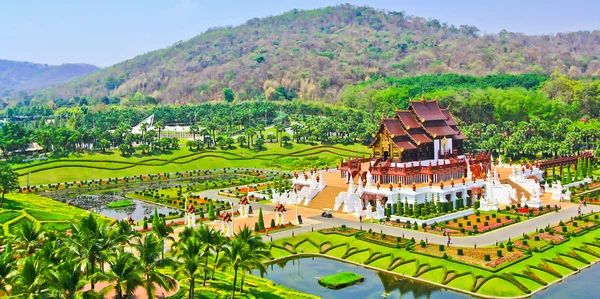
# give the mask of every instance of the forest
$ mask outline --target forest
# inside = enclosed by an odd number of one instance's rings
[[[251,19],[241,26],[213,28],[189,40],[179,42],[169,47],[147,53],[64,84],[31,94],[17,94],[6,99],[11,102],[33,99],[53,105],[73,97],[120,98],[123,105],[135,105],[141,97],[150,103],[175,104],[195,103],[224,100],[223,88],[230,88],[239,100],[273,100],[297,98],[304,100],[322,100],[333,104],[341,100],[348,86],[379,78],[391,84],[394,79],[429,74],[456,74],[477,76],[527,73],[549,75],[557,68],[572,78],[588,78],[600,75],[600,31],[585,31],[532,36],[506,31],[484,34],[475,26],[449,24],[437,19],[428,19],[402,13],[346,4],[336,6],[311,10],[293,10],[281,15]],[[139,92],[142,96],[133,97]]]
[[[0,129],[0,149],[8,156],[20,159],[18,153],[35,141],[47,152],[60,157],[91,148],[104,150],[116,146],[125,154],[137,149],[145,153],[177,146],[177,142],[160,136],[165,125],[191,125],[189,132],[199,139],[188,145],[197,149],[219,147],[226,149],[237,143],[261,147],[264,142],[291,142],[332,144],[360,142],[368,145],[381,117],[392,117],[397,109],[406,109],[410,100],[437,98],[442,108],[448,107],[461,125],[461,129],[469,138],[466,144],[468,149],[492,151],[516,158],[521,157],[533,158],[572,154],[583,150],[596,148],[600,130],[600,82],[592,80],[572,79],[556,70],[551,76],[529,74],[519,75],[491,75],[480,77],[453,74],[441,75],[429,75],[401,78],[375,78],[360,84],[348,86],[343,93],[343,101],[335,105],[298,99],[271,101],[240,101],[235,93],[229,94],[231,101],[190,105],[144,105],[142,99],[137,106],[118,106],[119,98],[110,98],[108,106],[103,100],[84,97],[71,98],[64,106],[54,109],[44,105],[38,107],[33,100],[29,106],[22,105],[2,111],[11,120]],[[130,134],[129,129],[151,114],[155,115],[156,127],[142,135]],[[271,126],[276,132],[266,133]],[[283,133],[289,127],[291,134]]]

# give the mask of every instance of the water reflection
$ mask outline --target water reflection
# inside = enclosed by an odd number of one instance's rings
[[[372,298],[428,298],[437,299],[470,298],[469,296],[410,280],[357,266],[319,257],[305,257],[272,264],[268,267],[267,273],[264,277],[277,283],[303,292],[313,294],[325,298]],[[319,285],[317,280],[319,277],[331,275],[342,271],[347,271],[356,273],[365,277],[365,281],[360,284],[337,290],[328,289]]]

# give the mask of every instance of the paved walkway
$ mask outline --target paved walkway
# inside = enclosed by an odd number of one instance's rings
[[[335,213],[333,218],[326,218],[320,217],[321,211],[307,208],[301,204],[298,208],[298,214],[302,215],[303,225],[294,229],[271,233],[264,237],[265,242],[316,230],[338,226],[344,224],[349,227],[358,228],[365,230],[371,229],[377,232],[382,232],[389,235],[400,236],[417,240],[426,240],[433,243],[446,244],[447,240],[446,236],[431,234],[413,230],[388,226],[372,223],[361,223],[351,214]],[[578,214],[578,206],[568,205],[558,212],[553,212],[525,221],[514,224],[479,235],[474,236],[452,237],[451,245],[468,247],[473,246],[487,246],[506,241],[510,238],[520,237],[524,233],[530,233],[537,229],[557,224],[561,221],[567,221]],[[254,213],[248,218],[235,217],[234,222],[235,230],[246,225],[252,228],[257,220],[258,210],[262,207],[265,224],[269,225],[270,219],[274,217],[273,204],[261,204],[253,202],[251,205]],[[230,200],[236,204],[237,199],[216,195],[220,190],[209,190],[196,194],[203,197],[221,200]],[[296,207],[288,205],[285,220],[297,224],[295,217]],[[600,211],[600,207],[589,205],[582,208],[582,213],[586,214]],[[212,222],[209,225],[220,230],[221,225],[217,222]],[[175,231],[176,234],[184,228],[179,226]],[[168,220],[170,221],[180,221],[184,218]]]

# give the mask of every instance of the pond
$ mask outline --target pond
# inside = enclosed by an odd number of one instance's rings
[[[533,295],[532,298],[536,299],[567,298],[596,298],[597,294],[600,294],[600,284],[597,283],[600,281],[600,264],[595,264],[575,275],[569,277],[560,282],[549,287],[547,289]]]
[[[284,262],[269,265],[267,272],[264,277],[277,283],[297,290],[301,292],[308,293],[324,298],[362,298],[366,299],[397,298],[423,298],[440,299],[471,298],[470,296],[396,276],[373,270],[321,257],[302,257],[288,260]],[[317,278],[330,275],[344,271],[353,272],[366,278],[363,283],[338,290],[329,289],[319,285]],[[261,275],[256,271],[253,275]]]
[[[153,215],[155,207],[159,214],[167,215],[171,212],[180,212],[177,209],[135,199],[131,199],[127,198],[122,194],[111,191],[102,191],[92,194],[58,193],[54,193],[50,195],[53,199],[65,202],[69,202],[73,205],[83,209],[89,210],[113,219],[121,220],[131,216],[134,221],[142,220],[146,216],[148,218]],[[130,200],[135,204],[127,207],[113,208],[108,208],[106,205],[113,202],[121,201],[122,200]]]

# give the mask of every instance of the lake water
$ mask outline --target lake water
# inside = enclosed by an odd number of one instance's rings
[[[533,295],[532,298],[537,299],[551,299],[574,298],[600,298],[600,284],[597,283],[600,281],[600,264],[595,264],[575,275],[569,277],[558,283],[551,286],[547,289]]]
[[[282,285],[307,293],[313,294],[323,298],[342,298],[349,299],[353,298],[370,299],[393,298],[423,298],[440,299],[471,298],[470,296],[410,280],[357,266],[320,257],[305,257],[288,260],[281,263],[269,265],[267,273],[264,277]],[[343,271],[353,272],[365,277],[365,282],[338,290],[331,290],[318,284],[317,278],[334,274]]]
[[[171,212],[180,212],[177,209],[139,200],[126,198],[124,195],[113,191],[101,191],[94,194],[82,194],[80,195],[72,193],[56,193],[49,195],[53,198],[64,202],[69,202],[73,205],[88,210],[93,211],[104,216],[119,220],[126,219],[129,215],[136,221],[142,220],[145,216],[149,218],[153,215],[155,207],[159,214],[167,215]],[[108,208],[106,205],[113,202],[121,201],[122,200],[129,200],[135,203],[134,205],[126,207],[116,208]]]

